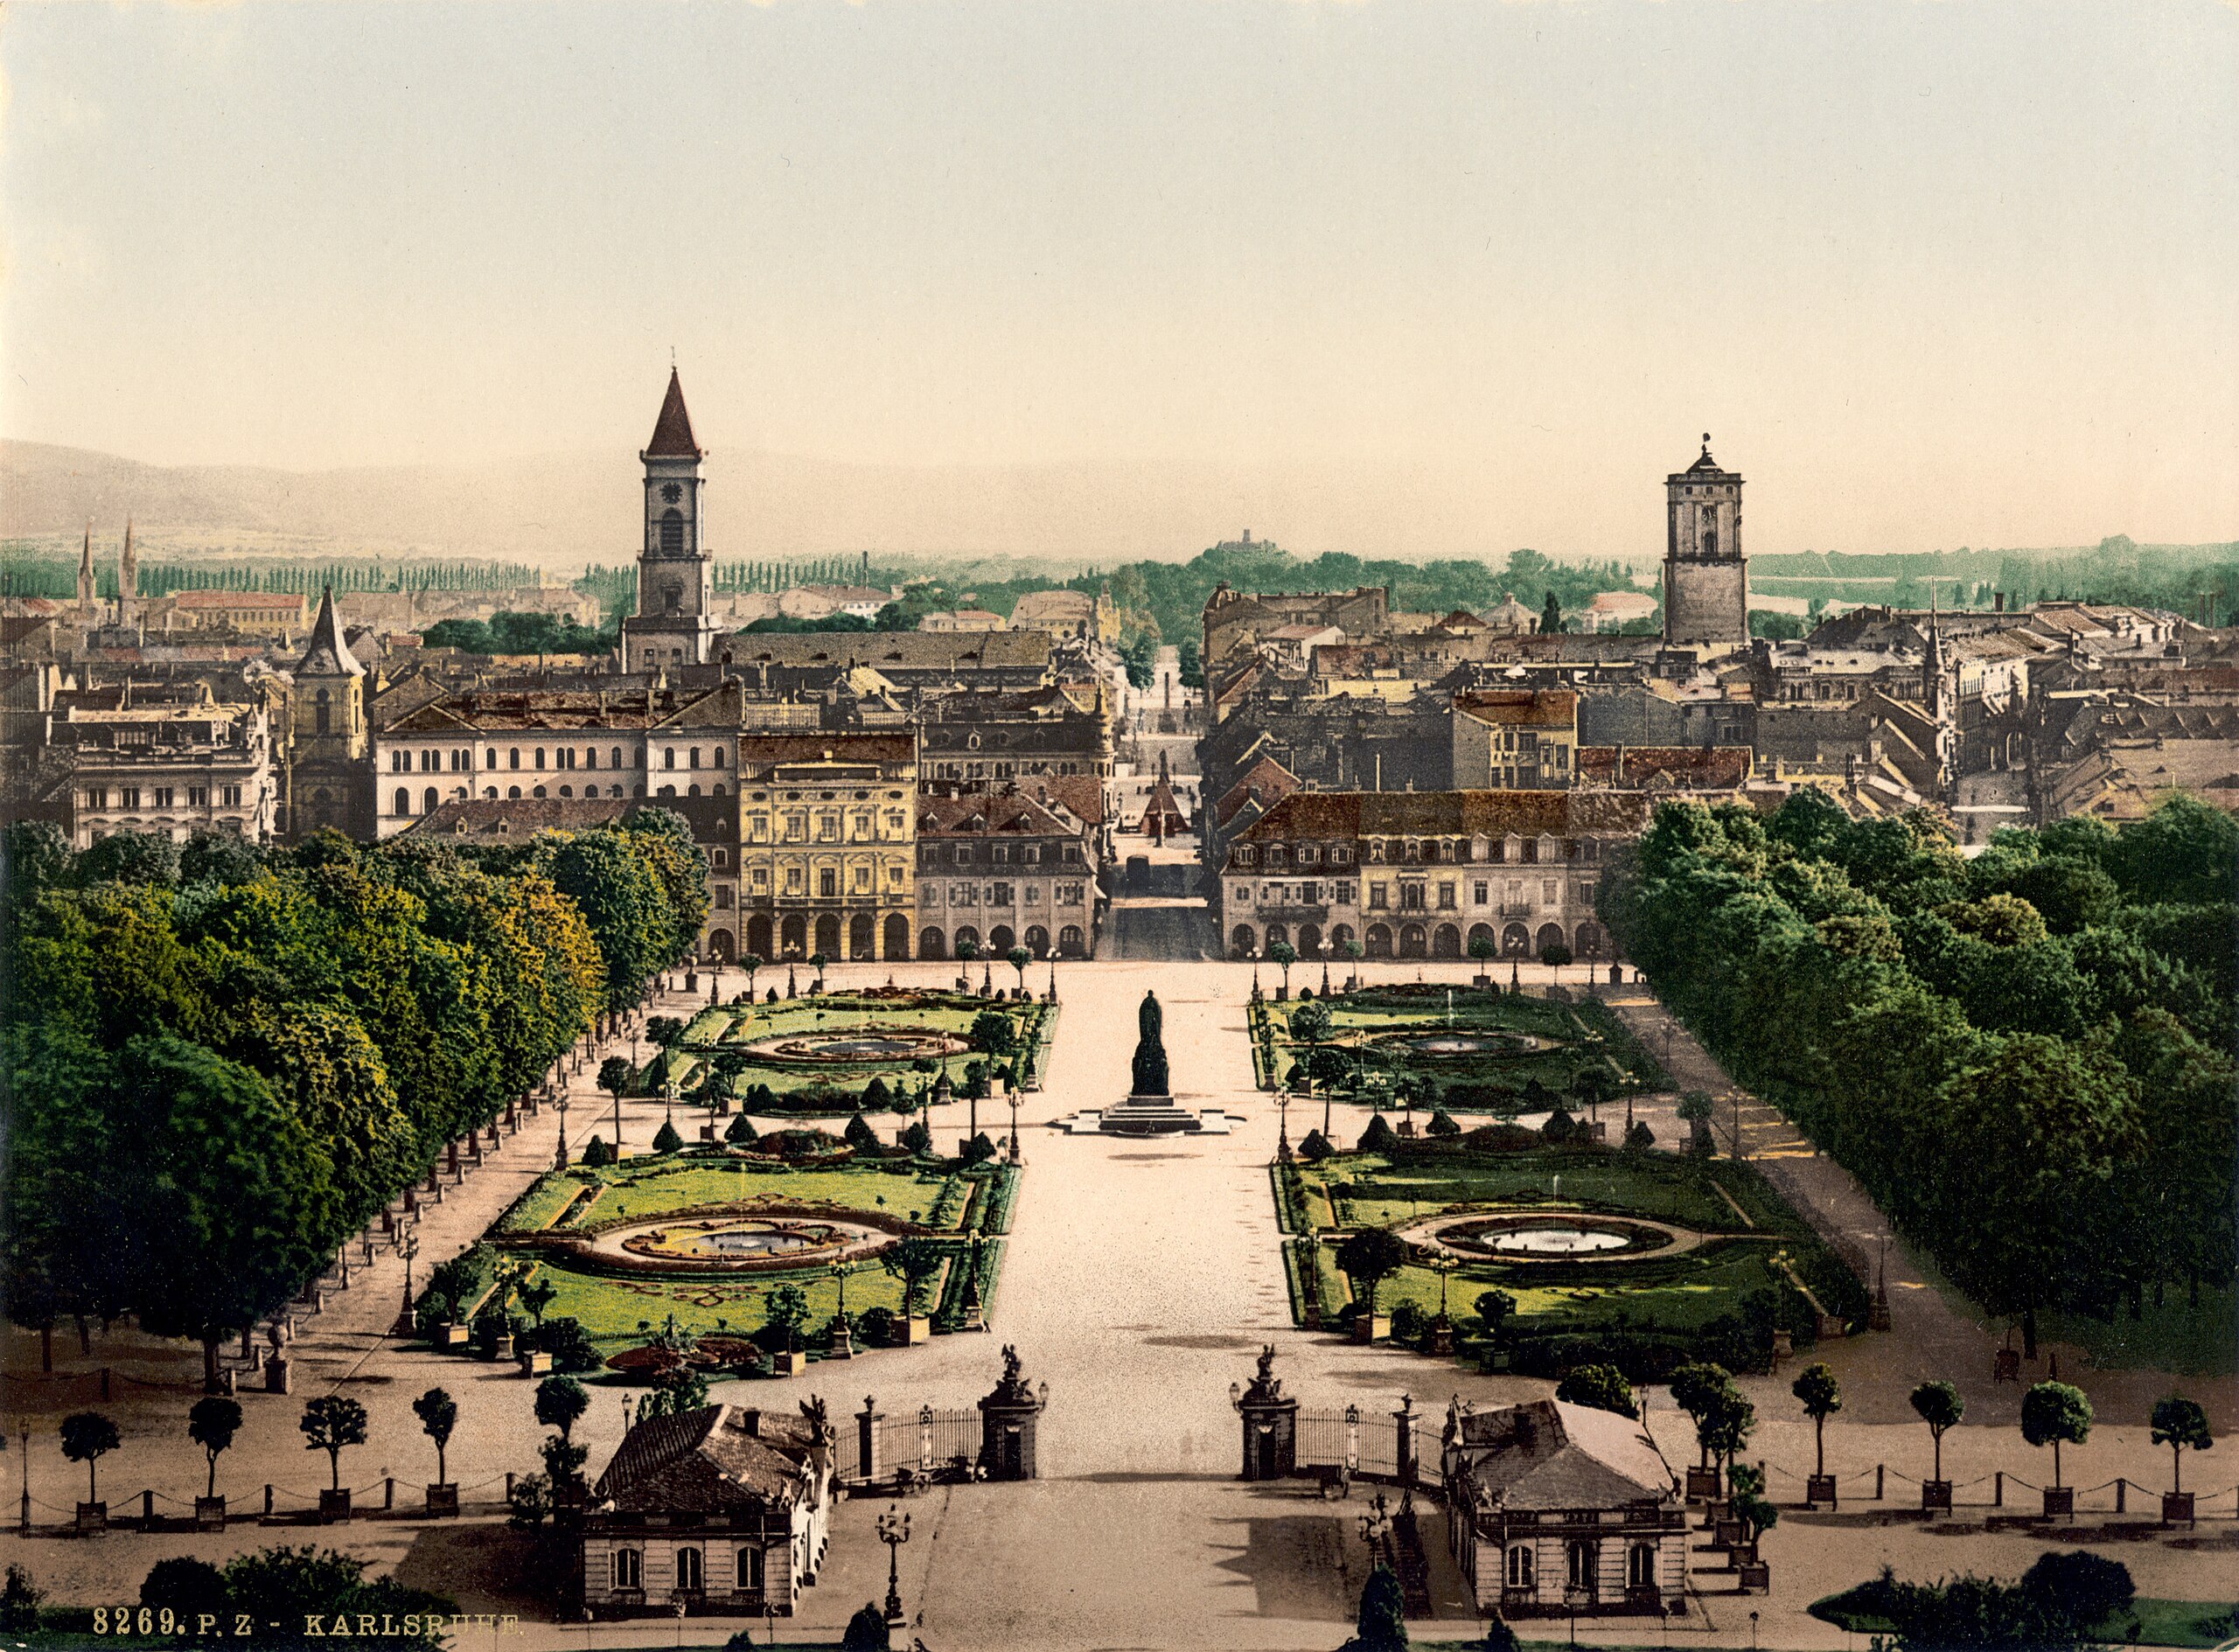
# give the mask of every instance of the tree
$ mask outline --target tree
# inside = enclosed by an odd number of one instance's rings
[[[1573,955],[1570,947],[1561,940],[1552,940],[1542,945],[1538,953],[1539,960],[1552,971],[1551,979],[1559,979],[1559,970],[1573,962]]]
[[[572,1426],[589,1409],[589,1397],[582,1385],[568,1377],[555,1376],[544,1378],[537,1389],[534,1400],[534,1413],[538,1423],[558,1430],[563,1439],[572,1439]]]
[[[190,1439],[205,1449],[207,1469],[206,1496],[215,1498],[215,1470],[219,1456],[230,1448],[243,1421],[243,1412],[238,1402],[224,1397],[205,1397],[190,1408],[188,1430]]]
[[[888,1652],[890,1644],[889,1629],[882,1614],[875,1604],[867,1602],[850,1617],[843,1634],[840,1652]]]
[[[1712,1460],[1711,1433],[1725,1396],[1735,1394],[1731,1376],[1721,1365],[1698,1362],[1681,1366],[1671,1376],[1670,1389],[1673,1403],[1690,1416],[1695,1425],[1702,1464],[1708,1467]]]
[[[2081,1634],[2090,1635],[2117,1614],[2129,1611],[2136,1594],[2134,1581],[2125,1565],[2082,1550],[2045,1553],[2023,1573],[2019,1585],[2024,1595],[2068,1619]]]
[[[1355,1636],[1348,1642],[1344,1652],[1402,1652],[1410,1643],[1405,1624],[1404,1592],[1398,1578],[1379,1560],[1365,1582],[1359,1600]]]
[[[1921,1383],[1908,1396],[1911,1406],[1930,1430],[1935,1451],[1932,1480],[1942,1482],[1941,1441],[1946,1432],[1958,1425],[1964,1413],[1964,1402],[1956,1385],[1946,1380],[1938,1379]]]
[[[755,995],[755,979],[759,970],[767,962],[757,953],[749,952],[739,958],[738,965],[747,975],[749,983],[746,993],[747,1001],[752,1002]]]
[[[2093,1410],[2086,1395],[2069,1384],[2048,1381],[2035,1384],[2023,1395],[2020,1425],[2026,1440],[2033,1446],[2052,1446],[2054,1455],[2054,1488],[2060,1488],[2061,1481],[2061,1446],[2063,1443],[2082,1444],[2089,1438],[2093,1421]]]
[[[598,1087],[617,1100],[624,1094],[629,1087],[635,1070],[626,1057],[617,1055],[605,1057],[597,1070],[596,1080]]]
[[[820,951],[811,956],[808,961],[815,973],[815,989],[820,993],[823,989],[825,972],[830,960],[826,953]]]
[[[1350,1235],[1338,1248],[1336,1262],[1364,1299],[1366,1311],[1373,1315],[1378,1284],[1403,1266],[1410,1253],[1408,1245],[1387,1228],[1364,1228]]]
[[[1563,630],[1560,606],[1556,595],[1552,589],[1545,594],[1543,610],[1538,624],[1538,631],[1544,635],[1559,635]]]
[[[446,1460],[448,1443],[454,1431],[457,1418],[457,1405],[444,1389],[436,1385],[428,1390],[412,1403],[413,1412],[420,1420],[423,1432],[434,1444],[438,1454],[438,1486],[448,1484]]]
[[[344,1449],[366,1444],[367,1416],[365,1407],[356,1400],[341,1396],[323,1396],[307,1401],[298,1427],[306,1438],[306,1449],[326,1452],[330,1458],[331,1489],[339,1491],[339,1455]]]
[[[520,1286],[516,1293],[518,1299],[531,1315],[534,1326],[540,1331],[542,1328],[544,1314],[558,1293],[556,1286],[549,1279],[541,1276]]]
[[[683,1147],[683,1140],[672,1121],[665,1119],[652,1144],[655,1154],[673,1154]]]
[[[583,1167],[594,1168],[610,1167],[616,1162],[615,1152],[605,1144],[602,1137],[595,1133],[585,1146],[581,1161]]]
[[[1482,1652],[1521,1652],[1520,1644],[1512,1628],[1495,1607],[1489,1607],[1489,1618],[1486,1636],[1481,1643]]]
[[[1474,1307],[1486,1328],[1489,1340],[1496,1349],[1499,1348],[1503,1327],[1517,1307],[1517,1299],[1506,1291],[1493,1289],[1481,1293],[1475,1300]]]
[[[1617,1366],[1607,1364],[1592,1364],[1575,1368],[1563,1377],[1555,1392],[1556,1400],[1633,1418],[1639,1415],[1631,1386]]]
[[[1498,953],[1497,944],[1489,934],[1478,934],[1468,939],[1467,954],[1480,964],[1480,974],[1486,972],[1484,968]]]
[[[955,955],[960,962],[968,963],[980,958],[981,949],[978,942],[970,937],[958,940],[955,945]]]
[[[0,1630],[13,1635],[27,1635],[38,1628],[39,1606],[45,1593],[36,1586],[28,1570],[12,1562],[6,1567],[4,1586],[0,1586]]]
[[[1439,1139],[1450,1139],[1457,1137],[1461,1133],[1461,1126],[1443,1109],[1435,1110],[1426,1127],[1427,1136]]]
[[[989,1009],[980,1012],[973,1019],[967,1035],[973,1048],[992,1056],[1008,1056],[1017,1049],[1018,1042],[1016,1023],[1011,1015],[1001,1010]]]
[[[1713,1100],[1706,1092],[1694,1091],[1683,1093],[1677,1108],[1678,1118],[1691,1126],[1691,1151],[1706,1154],[1712,1150],[1708,1126],[1714,1112]]]
[[[99,1458],[121,1446],[121,1437],[114,1422],[99,1412],[83,1412],[66,1416],[59,1427],[60,1442],[65,1457],[69,1460],[85,1462],[88,1471],[88,1502],[99,1502],[96,1481],[96,1465]]]
[[[1281,971],[1284,991],[1287,994],[1289,970],[1298,958],[1298,951],[1288,941],[1278,941],[1269,946],[1267,954],[1271,961],[1277,965]]]
[[[1006,955],[1007,960],[1017,973],[1020,989],[1023,992],[1025,970],[1033,960],[1033,955],[1029,950],[1022,945],[1014,945]]]
[[[647,1021],[645,1030],[647,1040],[665,1052],[670,1050],[681,1040],[686,1024],[679,1018],[669,1016],[653,1016]]]
[[[903,1309],[906,1314],[920,1313],[919,1299],[924,1285],[945,1265],[949,1252],[938,1242],[924,1237],[907,1237],[881,1253],[882,1264],[889,1274],[904,1281]]]
[[[1824,1476],[1824,1428],[1827,1418],[1843,1409],[1843,1398],[1838,1380],[1832,1370],[1824,1363],[1814,1363],[1801,1372],[1791,1386],[1791,1391],[1815,1425],[1816,1475]]]
[[[2173,1394],[2155,1403],[2152,1415],[2152,1440],[2154,1445],[2168,1445],[2173,1450],[2173,1491],[2181,1492],[2181,1458],[2185,1450],[2206,1451],[2214,1444],[2206,1412],[2196,1401]]]
[[[140,1605],[159,1614],[168,1610],[182,1629],[207,1616],[212,1621],[219,1621],[229,1606],[224,1579],[219,1568],[204,1560],[187,1557],[173,1557],[157,1561],[144,1578],[140,1589]]]
[[[1384,1115],[1379,1112],[1373,1116],[1358,1140],[1357,1150],[1363,1153],[1389,1153],[1397,1146],[1398,1137]]]
[[[765,1320],[768,1326],[782,1336],[784,1349],[790,1350],[796,1345],[801,1328],[808,1317],[809,1306],[806,1294],[799,1286],[788,1283],[778,1286],[770,1292],[765,1302]]]
[[[1765,1496],[1765,1474],[1759,1467],[1736,1462],[1730,1469],[1728,1488],[1733,1517],[1741,1523],[1744,1542],[1753,1544],[1768,1530],[1778,1523],[1779,1513]]]

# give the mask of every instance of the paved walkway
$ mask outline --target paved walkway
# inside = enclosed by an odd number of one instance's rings
[[[1018,1345],[1030,1378],[1050,1384],[1042,1482],[933,1492],[913,1501],[913,1540],[903,1552],[904,1593],[930,1647],[1331,1648],[1344,1637],[1363,1574],[1362,1489],[1349,1504],[1235,1481],[1239,1429],[1226,1397],[1264,1341],[1275,1343],[1287,1386],[1312,1404],[1439,1409],[1452,1392],[1485,1405],[1545,1394],[1548,1385],[1291,1329],[1267,1175],[1277,1115],[1252,1084],[1242,965],[1102,964],[1059,966],[1064,1007],[1048,1087],[1021,1111],[1028,1167],[990,1336],[956,1335],[736,1391],[766,1406],[817,1391],[842,1418],[872,1393],[883,1411],[969,1405],[996,1377],[1001,1343]],[[1671,1632],[1674,1643],[1747,1645],[1753,1608],[1763,1647],[1836,1648],[1847,1638],[1803,1614],[1811,1599],[1871,1575],[1886,1558],[1913,1572],[2019,1571],[2047,1544],[2040,1537],[1984,1531],[1983,1507],[1933,1532],[1897,1515],[1927,1465],[1929,1439],[1902,1405],[1913,1367],[1943,1362],[1913,1349],[1936,1312],[1924,1286],[1892,1336],[1859,1339],[1833,1351],[1852,1399],[1828,1432],[1828,1457],[1852,1495],[1887,1463],[1888,1502],[1810,1516],[1792,1509],[1765,1543],[1776,1585],[1769,1600],[1705,1596],[1706,1618]],[[269,1478],[308,1494],[324,1478],[294,1429],[302,1398],[329,1386],[358,1395],[373,1412],[372,1443],[345,1459],[345,1481],[362,1487],[394,1472],[403,1502],[434,1467],[408,1405],[436,1382],[460,1398],[450,1476],[470,1486],[537,1467],[529,1384],[486,1366],[406,1348],[380,1335],[401,1290],[393,1261],[310,1326],[298,1349],[305,1380],[289,1399],[243,1397],[251,1418],[220,1479],[238,1501]],[[113,1599],[166,1553],[223,1554],[280,1540],[338,1541],[475,1610],[538,1611],[526,1541],[487,1517],[458,1524],[371,1520],[321,1533],[240,1528],[221,1538],[118,1532],[95,1544],[42,1538],[0,1543],[61,1599]],[[1075,1138],[1040,1126],[1122,1095],[1144,989],[1160,993],[1177,1092],[1243,1119],[1233,1135],[1165,1142]],[[189,1393],[122,1394],[112,1406],[128,1437],[101,1474],[113,1507],[144,1482],[187,1492],[200,1482],[200,1454],[183,1436]],[[2117,1549],[2146,1593],[2224,1596],[2238,1528],[2228,1495],[2198,1542],[2124,1535]],[[869,1529],[883,1502],[844,1502],[831,1559],[794,1631],[833,1639],[852,1610],[883,1594],[885,1555]],[[550,1160],[549,1112],[429,1219],[423,1258],[466,1241]],[[1976,1399],[1944,1450],[1963,1500],[1988,1497],[1990,1474],[2039,1467],[2012,1426],[2015,1389]],[[2143,1404],[2110,1393],[2091,1443],[2065,1454],[2071,1483],[2163,1482],[2167,1456],[2146,1442]],[[722,1642],[738,1625],[714,1621],[582,1629],[544,1621],[524,1635],[461,1641],[513,1649]],[[1790,1498],[1812,1447],[1782,1376],[1747,1381],[1763,1421],[1751,1451],[1774,1464],[1775,1497]],[[83,1472],[59,1459],[48,1420],[31,1453],[33,1495],[61,1509],[82,1493]],[[580,1431],[596,1469],[620,1436],[619,1391],[602,1389]],[[1417,1625],[1418,1638],[1464,1637],[1473,1628],[1442,1561],[1433,1580],[1445,1622]],[[837,968],[831,984],[948,980],[952,965]],[[1687,1424],[1656,1393],[1650,1423],[1675,1466],[1692,1458]],[[1371,979],[1467,978],[1472,966],[1370,965]],[[624,1104],[625,1136],[642,1147],[659,1124],[658,1103]],[[2239,1469],[2216,1454],[2186,1467],[2203,1490],[2223,1488]],[[1581,1625],[1581,1639],[1640,1642],[1639,1626]],[[2228,1418],[2229,1384],[2187,1386]],[[9,1363],[36,1369],[36,1340],[17,1339]],[[961,1103],[934,1125],[944,1138],[964,1127]],[[1641,1111],[1668,1140],[1677,1121],[1652,1106]],[[1684,1083],[1693,1059],[1673,1040]],[[96,1346],[95,1364],[129,1338]]]

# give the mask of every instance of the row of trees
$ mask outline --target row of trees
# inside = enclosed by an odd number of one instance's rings
[[[637,1001],[651,975],[689,953],[707,905],[704,864],[673,813],[640,809],[615,827],[486,851],[401,842],[366,848],[327,833],[296,848],[260,851],[236,840],[116,836],[75,854],[48,826],[17,824],[1,840],[0,965],[6,1011],[0,1044],[14,1104],[0,1241],[10,1316],[28,1328],[135,1313],[150,1331],[200,1339],[213,1380],[219,1340],[272,1311],[460,1134],[489,1123],[603,1014]]]
[[[568,617],[543,612],[499,611],[485,621],[464,618],[440,620],[422,633],[422,643],[429,647],[457,648],[477,655],[574,654],[603,654],[617,647],[619,637],[618,623],[603,627],[585,627]]]
[[[2229,1174],[2234,1157],[2232,889],[2239,864],[2239,822],[2182,797],[2121,832],[2078,818],[2039,832],[2005,830],[1971,862],[1929,816],[1853,822],[1824,792],[1804,790],[1767,821],[1746,808],[1664,805],[1631,865],[1605,883],[1601,915],[1671,1005],[1740,1080],[1768,1096],[1866,1184],[1883,1209],[1986,1310],[2019,1317],[2033,1356],[2039,1310],[2055,1307],[2108,1317],[2167,1286],[2229,1280],[2237,1256]]]

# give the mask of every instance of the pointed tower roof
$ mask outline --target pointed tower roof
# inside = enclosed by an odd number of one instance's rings
[[[299,674],[320,676],[363,676],[364,668],[350,652],[338,622],[331,587],[323,588],[322,600],[305,652],[295,667]]]
[[[676,368],[673,366],[671,377],[652,436],[644,455],[647,457],[703,457],[694,438]]]
[[[129,600],[136,596],[136,555],[131,519],[129,516],[120,561],[120,596]]]
[[[93,570],[90,534],[90,520],[88,520],[85,531],[81,553],[80,575],[90,575]]]

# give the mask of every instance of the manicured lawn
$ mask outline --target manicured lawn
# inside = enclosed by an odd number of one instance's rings
[[[661,1156],[597,1169],[578,1167],[546,1175],[491,1230],[494,1235],[543,1231],[586,1187],[600,1189],[594,1202],[575,1205],[560,1228],[658,1216],[711,1206],[755,1201],[817,1203],[895,1216],[947,1234],[961,1232],[968,1209],[991,1234],[1007,1230],[1012,1171],[969,1175],[910,1161],[794,1168],[749,1161]],[[672,1314],[694,1332],[750,1334],[767,1321],[767,1293],[779,1285],[797,1285],[809,1298],[811,1330],[820,1330],[839,1307],[840,1283],[822,1267],[744,1276],[616,1275],[573,1270],[561,1258],[544,1258],[537,1275],[556,1290],[545,1318],[575,1317],[604,1354],[633,1346]],[[875,1259],[851,1267],[846,1300],[851,1314],[878,1307],[901,1311],[903,1286]],[[1001,1248],[991,1244],[985,1260],[990,1295]],[[929,1300],[938,1300],[945,1274],[929,1287]]]
[[[1571,1095],[1580,1072],[1598,1067],[1613,1095],[1662,1090],[1669,1083],[1660,1066],[1608,1007],[1592,998],[1573,1004],[1496,991],[1422,986],[1375,988],[1323,1000],[1333,1013],[1332,1046],[1344,1056],[1350,1070],[1336,1089],[1341,1098],[1367,1100],[1372,1093],[1388,1097],[1399,1076],[1412,1075],[1426,1087],[1426,1105],[1456,1112],[1513,1115]],[[1290,1019],[1301,1005],[1271,1000],[1253,1006],[1252,1028],[1259,1080],[1273,1089],[1305,1051],[1289,1035]],[[1396,1042],[1407,1034],[1513,1036],[1503,1048],[1440,1055]]]
[[[2229,1604],[2139,1596],[2127,1611],[2095,1626],[2090,1640],[2112,1643],[2192,1649],[2212,1649],[2228,1641],[2235,1632],[2235,1614]],[[1859,1590],[1849,1590],[1816,1600],[1808,1609],[1812,1615],[1854,1634],[1872,1635],[1893,1634],[1893,1626],[1883,1619],[1851,1605]]]
[[[1783,1257],[1831,1311],[1853,1317],[1864,1312],[1864,1290],[1752,1168],[1724,1161],[1705,1161],[1669,1154],[1555,1148],[1504,1154],[1403,1147],[1395,1155],[1350,1153],[1299,1168],[1299,1203],[1309,1225],[1324,1228],[1396,1227],[1446,1211],[1570,1211],[1648,1217],[1716,1237],[1684,1253],[1590,1263],[1470,1261],[1457,1268],[1446,1283],[1447,1310],[1466,1336],[1477,1333],[1475,1298],[1496,1286],[1517,1299],[1510,1331],[1517,1336],[1624,1334],[1683,1338],[1740,1313],[1745,1298],[1766,1291],[1785,1297],[1792,1288],[1776,1262]],[[1378,1307],[1387,1310],[1405,1300],[1433,1315],[1441,1296],[1439,1274],[1427,1266],[1409,1265],[1379,1285]],[[1316,1257],[1320,1295],[1327,1313],[1350,1298],[1350,1286],[1336,1269],[1334,1239]],[[1296,1212],[1285,1210],[1287,1223],[1296,1230]]]

